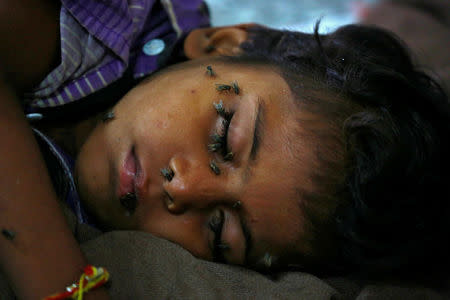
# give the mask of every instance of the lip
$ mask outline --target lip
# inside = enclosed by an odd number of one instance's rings
[[[142,182],[142,171],[140,163],[133,146],[126,156],[124,160],[121,168],[119,172],[119,184],[117,192],[119,199],[128,193],[134,193],[138,199],[138,194],[137,187],[138,183]]]

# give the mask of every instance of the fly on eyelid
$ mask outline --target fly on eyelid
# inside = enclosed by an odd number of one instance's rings
[[[211,138],[213,142],[214,143],[221,143],[222,141],[222,136],[216,133],[215,132],[212,136],[211,134]]]
[[[242,205],[241,200],[240,202],[239,200],[235,202],[232,206],[233,209],[237,209],[241,208]]]
[[[232,83],[232,87],[235,93],[235,94],[239,94],[240,93],[240,89],[238,85],[237,81],[233,81]]]
[[[222,148],[222,143],[220,142],[221,143],[216,143],[208,144],[208,150],[211,152],[215,152]]]
[[[230,161],[233,160],[234,155],[232,151],[228,152],[224,157],[225,162],[226,161]]]
[[[234,113],[226,109],[225,108],[222,100],[219,100],[219,103],[213,102],[213,105],[218,115],[222,116],[225,120],[230,121]]]
[[[217,164],[214,160],[212,160],[209,165],[211,169],[214,173],[216,175],[220,175],[221,171]]]
[[[212,143],[208,144],[208,150],[211,152],[216,152],[220,151],[222,156],[225,161],[231,161],[234,156],[232,152],[229,148],[227,142],[228,131],[230,124],[232,118],[234,113],[226,110],[222,100],[220,100],[219,103],[213,103],[213,104],[218,115],[222,117],[223,119],[217,132],[211,135]]]
[[[219,103],[214,102],[213,105],[216,111],[219,115],[224,115],[226,112],[224,108],[223,101],[221,100],[219,100]]]

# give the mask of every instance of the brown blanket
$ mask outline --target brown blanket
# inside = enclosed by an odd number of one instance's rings
[[[108,287],[112,299],[302,299],[359,299],[446,299],[445,294],[425,287],[413,287],[399,284],[393,285],[374,283],[360,286],[356,281],[344,278],[334,278],[320,279],[312,275],[299,272],[283,273],[274,280],[252,271],[238,267],[213,263],[197,259],[179,246],[165,240],[154,237],[144,232],[120,231],[102,233],[88,226],[77,224],[73,215],[65,209],[72,229],[89,261],[95,265],[106,267],[112,275]],[[0,280],[0,299],[14,299],[14,295],[4,280]]]
[[[76,224],[74,216],[68,211],[68,220],[88,259],[92,264],[106,267],[111,273],[109,291],[113,299],[295,299],[450,299],[450,288],[440,290],[397,283],[393,284],[380,283],[362,284],[346,278],[334,278],[320,279],[312,275],[298,272],[281,274],[275,281],[257,273],[238,267],[217,264],[196,259],[189,253],[175,244],[154,237],[146,233],[138,232],[117,231],[104,234],[87,226]],[[399,0],[390,2],[386,1],[376,6],[363,22],[382,26],[395,32],[412,48],[418,64],[429,70],[434,69],[431,74],[445,84],[446,89],[450,92],[450,0]],[[0,279],[0,299],[15,299],[6,281]]]

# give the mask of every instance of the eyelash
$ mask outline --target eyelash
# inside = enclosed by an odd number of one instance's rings
[[[208,225],[210,229],[214,234],[213,249],[213,257],[214,261],[219,262],[225,263],[226,261],[224,257],[223,251],[229,249],[228,245],[222,242],[221,235],[222,237],[222,231],[225,219],[224,211],[218,208],[214,213],[209,222]]]
[[[208,145],[209,150],[212,152],[216,152],[220,151],[223,158],[227,161],[233,159],[233,154],[230,150],[227,143],[227,138],[229,126],[232,118],[234,114],[234,112],[226,110],[223,106],[223,102],[221,100],[218,104],[214,102],[214,106],[218,115],[222,117],[223,121],[221,123],[221,127],[218,132],[212,135],[212,139],[213,143]]]

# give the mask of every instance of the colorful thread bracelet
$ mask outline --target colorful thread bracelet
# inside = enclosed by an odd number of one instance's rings
[[[105,268],[99,267],[97,268],[91,265],[87,265],[84,269],[84,271],[80,278],[78,282],[66,287],[66,291],[49,296],[43,299],[46,300],[59,300],[71,298],[73,299],[82,300],[83,298],[83,294],[93,289],[97,288],[101,286],[107,282],[109,278],[109,273]]]

